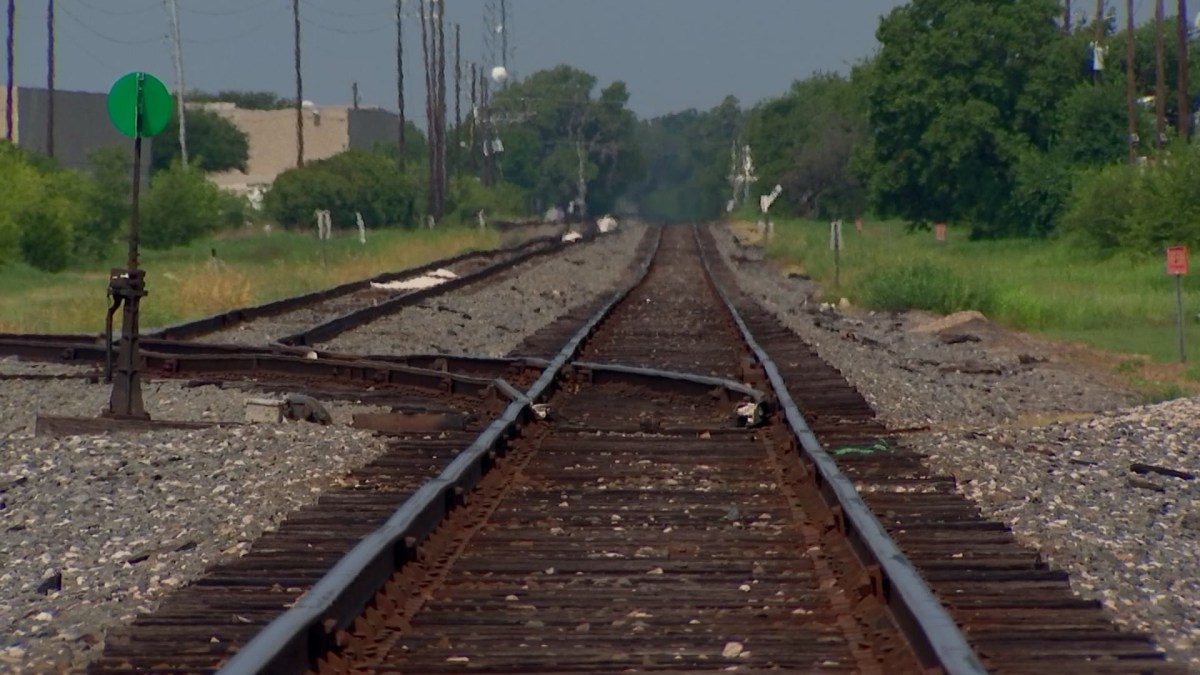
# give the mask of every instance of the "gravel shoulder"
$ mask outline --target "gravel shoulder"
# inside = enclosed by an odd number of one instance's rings
[[[716,228],[717,240],[745,292],[768,308],[849,379],[892,428],[930,428],[929,432],[910,435],[910,446],[926,455],[932,469],[957,477],[959,490],[978,503],[985,514],[1010,525],[1023,542],[1038,549],[1051,563],[1069,571],[1077,594],[1100,600],[1123,627],[1153,634],[1172,658],[1200,668],[1200,481],[1130,471],[1137,462],[1200,475],[1200,400],[1186,399],[1150,406],[1135,406],[1136,397],[1110,375],[1078,364],[1060,344],[996,327],[981,316],[965,315],[941,318],[921,313],[889,314],[823,308],[813,299],[819,287],[803,279],[789,279],[754,247],[740,246],[726,228]]]
[[[110,387],[80,379],[6,379],[0,383],[0,618],[0,672],[48,673],[80,668],[101,651],[106,630],[153,608],[166,593],[200,576],[210,564],[241,555],[260,534],[334,485],[347,470],[366,463],[384,451],[383,443],[371,434],[336,425],[324,427],[303,423],[88,437],[36,438],[31,434],[35,413],[94,417],[106,404]],[[145,403],[156,419],[195,421],[242,421],[246,394],[210,387],[184,388],[180,382],[152,380],[144,384]],[[0,361],[0,375],[86,375],[87,369],[9,361]],[[336,422],[373,407],[334,403],[328,407]]]
[[[327,350],[363,354],[443,353],[467,353],[482,356],[501,357],[519,345],[525,337],[547,326],[576,306],[584,304],[613,289],[623,277],[647,229],[637,226],[624,226],[618,230],[560,253],[522,263],[499,276],[473,284],[453,293],[404,308],[395,314],[344,334],[320,346]]]

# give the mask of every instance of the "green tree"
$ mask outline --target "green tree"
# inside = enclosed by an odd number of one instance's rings
[[[167,169],[159,172],[152,178],[148,192],[140,206],[140,219],[139,240],[149,248],[163,249],[186,244],[198,238],[217,231],[224,222],[223,200],[219,189],[206,179],[204,175],[194,168],[186,168],[177,163]]]
[[[187,113],[187,139],[190,165],[205,172],[214,172],[235,169],[246,172],[249,155],[249,143],[247,135],[232,122],[211,111],[200,109],[189,109]],[[155,138],[152,144],[151,170],[160,172],[182,158],[178,132],[180,126],[177,107],[171,117],[166,131]]]
[[[982,232],[1005,231],[1000,218],[1013,187],[1013,166],[1026,150],[1045,150],[1052,138],[1058,98],[1080,78],[1081,67],[1055,22],[1061,11],[1056,0],[915,0],[887,14],[876,33],[881,46],[867,83],[868,119],[873,138],[866,164],[873,204],[882,212],[915,221],[960,220],[983,225]]]
[[[837,74],[819,73],[805,80],[795,82],[787,94],[756,106],[748,116],[747,137],[758,166],[759,186],[764,193],[777,183],[784,189],[780,206],[801,214],[825,217],[851,217],[863,211],[863,191],[858,178],[850,169],[853,150],[865,141],[867,134],[865,107],[860,85]]]
[[[530,192],[537,208],[584,199],[590,212],[599,213],[612,209],[618,197],[641,176],[643,164],[635,136],[636,116],[627,109],[629,94],[624,82],[615,82],[601,91],[595,99],[592,94],[597,85],[596,77],[565,65],[540,71],[496,94],[492,107],[493,119],[502,121],[501,136],[506,151],[499,157],[504,179]]]
[[[232,103],[240,108],[252,110],[274,110],[294,107],[295,100],[283,98],[271,92],[261,91],[245,91],[225,90],[215,93],[196,91],[192,91],[187,94],[187,100],[193,102],[215,102]]]
[[[731,190],[727,177],[730,170],[732,147],[739,136],[743,115],[736,97],[727,97],[719,106],[707,111],[689,110],[660,117],[640,123],[638,129],[638,143],[642,150],[646,169],[644,178],[630,191],[630,197],[636,201],[642,215],[655,220],[670,221],[693,221],[717,218],[723,211]]]

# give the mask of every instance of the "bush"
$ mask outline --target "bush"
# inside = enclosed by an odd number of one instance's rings
[[[248,136],[232,122],[211,111],[200,109],[188,109],[187,114],[187,138],[189,153],[189,167],[206,172],[214,172],[235,169],[246,172],[249,153]],[[151,146],[151,165],[154,172],[166,170],[181,158],[178,110],[176,106],[173,110],[166,132],[155,138]]]
[[[1125,248],[1147,252],[1157,252],[1169,244],[1200,244],[1200,195],[1194,187],[1200,182],[1200,154],[1188,146],[1177,145],[1156,165],[1141,166],[1115,165],[1084,174],[1078,180],[1062,223],[1062,231],[1106,250]]]
[[[975,286],[946,266],[927,261],[922,261],[901,266],[886,268],[865,277],[860,285],[860,301],[873,308],[888,311],[901,311],[911,309],[922,309],[947,314],[972,308],[988,314],[995,303],[996,293],[992,287],[984,285]]]
[[[399,170],[394,160],[380,152],[350,150],[330,158],[310,163],[301,168],[290,169],[277,177],[264,202],[265,211],[273,220],[286,227],[311,227],[315,224],[314,211],[329,209],[334,226],[351,227],[356,223],[355,213],[360,211],[367,227],[401,224],[416,225],[416,206],[420,198],[418,184],[411,174]]]
[[[526,193],[519,187],[509,183],[504,183],[491,187],[486,186],[476,179],[469,177],[452,181],[447,207],[447,212],[462,223],[471,224],[477,223],[478,214],[482,209],[489,220],[515,217],[525,213]]]
[[[139,240],[149,248],[166,248],[185,244],[219,229],[223,222],[222,201],[220,190],[206,179],[202,173],[176,164],[152,177],[149,192],[141,203]]]

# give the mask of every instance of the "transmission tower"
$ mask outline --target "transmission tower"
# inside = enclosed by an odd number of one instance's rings
[[[484,53],[486,60],[484,65],[485,73],[490,73],[495,67],[503,67],[508,75],[506,79],[499,83],[503,87],[511,77],[511,66],[514,54],[514,45],[510,39],[512,16],[509,11],[507,0],[488,0],[484,9]]]

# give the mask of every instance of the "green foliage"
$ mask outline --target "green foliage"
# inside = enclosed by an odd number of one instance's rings
[[[874,137],[868,165],[872,201],[881,211],[915,221],[962,220],[1003,226],[995,220],[1002,214],[1013,185],[1013,166],[1026,150],[1044,150],[1052,135],[1056,98],[1051,94],[1068,88],[1079,75],[1068,43],[1054,22],[1061,10],[1056,0],[914,0],[885,16],[876,35],[882,45],[866,83],[870,126]]]
[[[514,120],[502,127],[501,137],[505,150],[498,158],[503,178],[529,192],[538,210],[554,205],[562,205],[583,196],[591,213],[610,211],[618,200],[643,174],[643,159],[635,138],[637,119],[628,108],[629,92],[623,82],[615,82],[592,97],[597,81],[594,76],[566,65],[540,71],[496,94],[492,102],[493,118]]]
[[[51,162],[32,160],[25,152],[3,143],[0,147],[0,172],[5,188],[0,194],[0,263],[14,262],[19,259],[34,267],[48,271],[61,271],[71,262],[73,254],[72,240],[86,227],[87,204],[92,200],[94,188],[86,176],[79,172],[59,168]]]
[[[189,165],[206,172],[214,172],[235,169],[246,172],[249,155],[249,143],[247,135],[231,122],[214,112],[202,109],[188,109],[187,114],[187,140],[189,155]],[[158,171],[166,169],[182,158],[178,135],[180,122],[177,108],[173,110],[166,132],[154,138],[151,149],[151,170]]]
[[[1186,145],[1176,144],[1159,164],[1142,166],[1114,165],[1089,172],[1079,179],[1062,222],[1062,231],[1106,251],[1122,248],[1155,253],[1170,244],[1200,244],[1200,196],[1194,188],[1200,180],[1200,154]]]
[[[730,169],[731,151],[737,139],[743,116],[737,99],[728,96],[719,106],[704,112],[690,110],[653,119],[639,124],[637,135],[646,163],[646,175],[630,192],[630,197],[638,203],[640,214],[651,219],[663,221],[697,221],[717,218],[723,211],[731,190],[727,177]]]
[[[98,149],[88,156],[92,167],[92,182],[83,186],[86,206],[84,219],[76,230],[72,246],[79,259],[87,261],[98,260],[107,254],[116,235],[128,227],[131,204],[132,157],[126,149],[117,147]]]
[[[972,309],[988,312],[995,301],[995,291],[986,284],[960,276],[952,268],[929,261],[920,261],[881,269],[864,277],[860,287],[860,298],[869,306],[887,311],[898,311],[912,309],[923,309],[947,314],[961,310]]]
[[[861,86],[837,74],[818,73],[805,80],[795,82],[787,94],[756,106],[748,115],[746,136],[754,152],[760,178],[758,191],[766,192],[777,183],[785,189],[774,210],[830,218],[858,216],[865,210],[865,195],[858,178],[851,170],[853,150],[867,139],[866,107]],[[866,77],[864,69],[858,77]]]
[[[156,174],[151,181],[150,188],[141,204],[139,239],[148,248],[163,249],[186,244],[219,229],[225,220],[222,208],[224,203],[219,189],[207,180],[201,172],[176,164]]]
[[[266,196],[264,207],[270,217],[286,227],[306,227],[315,224],[314,211],[321,209],[329,209],[334,226],[353,227],[356,222],[355,212],[361,212],[367,227],[401,224],[416,225],[417,204],[421,201],[422,190],[412,174],[397,167],[395,160],[386,153],[358,150],[350,150],[324,160],[308,163],[304,167],[290,169],[279,176]]]
[[[187,100],[191,102],[217,102],[232,103],[240,108],[254,110],[273,110],[290,108],[295,105],[295,100],[282,98],[271,92],[261,91],[242,91],[226,90],[215,93],[193,91],[188,93]]]
[[[449,194],[447,212],[460,223],[471,224],[478,222],[478,212],[483,211],[488,219],[509,218],[525,213],[527,196],[521,188],[510,183],[503,183],[493,186],[486,186],[474,178],[452,179]]]

